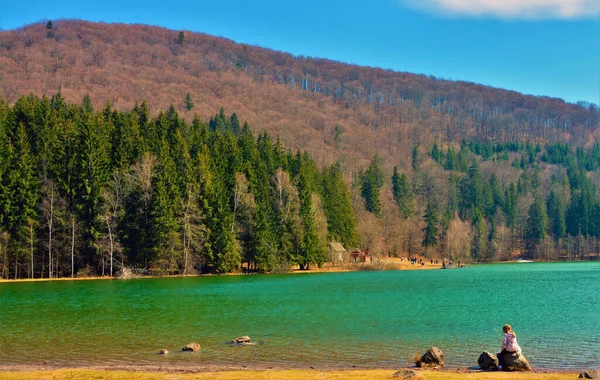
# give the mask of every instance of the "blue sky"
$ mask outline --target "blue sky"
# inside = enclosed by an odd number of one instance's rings
[[[96,1],[66,0],[55,2],[35,0],[23,2],[0,0],[0,29],[9,30],[44,19],[75,18],[95,21],[151,24],[177,30],[181,29],[226,37],[236,41],[306,56],[327,58],[357,64],[431,75],[446,79],[470,81],[531,94],[563,98],[571,103],[581,100],[600,104],[600,0],[306,0],[300,1],[270,0],[218,0],[204,1],[112,0]]]

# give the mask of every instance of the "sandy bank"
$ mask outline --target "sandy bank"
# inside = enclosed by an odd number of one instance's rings
[[[47,369],[35,368],[28,366],[5,366],[0,368],[0,379],[11,380],[50,379],[56,380],[89,379],[158,379],[180,380],[199,379],[240,380],[245,379],[268,380],[274,379],[283,380],[301,379],[306,380],[318,380],[391,379],[396,370],[384,369],[356,370],[285,369],[275,369],[259,370],[255,369],[217,370],[206,367],[199,368],[151,367],[129,367],[125,368],[107,367],[77,368]],[[417,373],[421,375],[424,380],[439,380],[443,379],[452,380],[466,379],[499,380],[507,379],[524,380],[556,380],[577,379],[578,373],[550,372],[516,373],[498,372],[484,372],[472,370],[447,370],[439,371],[414,369]]]
[[[292,269],[288,272],[283,273],[297,274],[316,273],[332,273],[343,272],[366,271],[391,270],[416,270],[441,269],[441,263],[437,264],[432,264],[428,260],[424,265],[418,264],[410,264],[410,262],[396,258],[382,258],[376,260],[372,263],[343,263],[334,265],[327,263],[321,268],[315,267],[308,270],[304,270]],[[0,279],[0,283],[35,282],[58,281],[75,281],[98,280],[104,280],[119,279],[116,277],[113,278],[105,276],[95,276],[91,277],[77,277],[73,278],[69,277],[50,278],[42,278],[4,279]],[[160,278],[183,277],[216,276],[213,274],[204,274],[200,275],[186,275],[142,276],[136,278]],[[244,273],[230,273],[225,275],[248,275]]]

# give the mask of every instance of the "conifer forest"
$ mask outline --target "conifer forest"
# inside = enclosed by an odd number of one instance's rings
[[[513,258],[515,252],[529,259],[597,259],[600,246],[600,203],[593,180],[600,164],[600,145],[572,150],[567,144],[497,143],[464,142],[455,146],[413,146],[410,170],[386,173],[377,154],[368,166],[354,173],[346,173],[339,163],[320,165],[308,153],[289,149],[277,138],[265,133],[255,134],[247,123],[241,123],[235,113],[228,115],[222,109],[207,122],[195,118],[187,123],[172,107],[152,117],[144,101],[130,110],[94,109],[87,95],[79,106],[65,101],[59,92],[51,97],[22,96],[13,106],[0,102],[0,271],[2,278],[47,278],[83,275],[117,276],[126,268],[145,274],[229,273],[244,270],[266,272],[320,266],[327,261],[327,243],[338,240],[346,247],[361,247],[378,256],[420,255],[433,258],[448,257],[465,261],[489,261]],[[485,169],[492,163],[521,173],[515,182],[500,181],[499,174]],[[386,219],[392,235],[378,238],[369,221]],[[390,203],[382,200],[389,193],[394,200]]]

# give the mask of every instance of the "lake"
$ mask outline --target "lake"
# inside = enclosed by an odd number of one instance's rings
[[[0,283],[0,365],[20,364],[87,365],[101,364],[204,365],[267,365],[322,368],[375,367],[388,368],[411,365],[416,351],[422,354],[432,345],[444,350],[447,366],[474,366],[482,351],[499,352],[503,324],[510,323],[517,334],[520,345],[534,368],[576,370],[598,366],[600,349],[600,263],[531,263],[475,265],[449,270],[401,271],[201,277],[152,279]],[[227,343],[240,335],[248,335],[260,344],[252,346],[232,346]],[[185,353],[179,350],[190,341],[202,344],[201,352]],[[171,353],[165,356],[156,353],[166,347]]]

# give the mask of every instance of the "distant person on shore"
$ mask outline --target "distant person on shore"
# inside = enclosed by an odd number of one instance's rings
[[[521,348],[517,342],[516,337],[516,333],[512,329],[512,327],[508,324],[504,324],[503,329],[504,334],[503,343],[501,348],[501,352],[497,354],[499,362],[499,366],[504,367],[504,362],[503,357],[507,354],[521,353]]]

